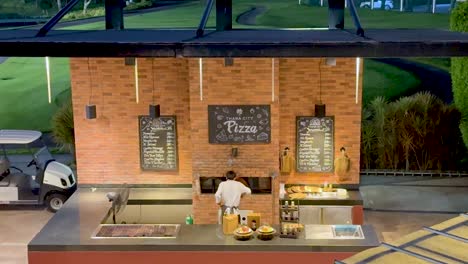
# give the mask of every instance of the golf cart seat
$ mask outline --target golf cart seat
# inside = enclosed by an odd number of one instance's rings
[[[0,180],[2,176],[4,177],[10,174],[10,161],[5,157],[0,157]]]
[[[9,187],[11,178],[11,175],[9,175],[7,176],[0,181],[0,187]]]

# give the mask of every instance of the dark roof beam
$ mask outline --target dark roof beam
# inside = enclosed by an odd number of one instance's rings
[[[81,0],[72,0],[66,4],[62,9],[58,11],[58,13],[49,20],[39,31],[36,35],[36,37],[44,37],[63,17]]]
[[[123,8],[126,6],[126,2],[123,0],[105,0],[105,20],[106,30],[114,29],[115,30],[123,30],[124,28]]]
[[[200,21],[199,26],[196,32],[196,36],[198,37],[202,37],[204,33],[205,28],[208,20],[211,13],[212,8],[215,0],[209,0],[206,6],[202,17]]]

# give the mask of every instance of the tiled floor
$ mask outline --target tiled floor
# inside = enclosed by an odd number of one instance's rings
[[[27,207],[21,207],[13,209],[4,206],[0,206],[0,264],[27,264],[27,245],[29,242],[42,227],[51,218],[52,214],[41,208]],[[456,214],[440,214],[418,213],[382,212],[377,211],[365,211],[365,218],[366,224],[372,224],[382,241],[389,242],[404,235],[418,230],[423,226],[430,226],[439,223],[456,216]]]

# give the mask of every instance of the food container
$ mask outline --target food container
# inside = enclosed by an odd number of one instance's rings
[[[250,240],[252,238],[253,234],[253,232],[246,234],[240,234],[236,232],[233,233],[235,239],[238,240],[243,241]]]
[[[243,241],[251,239],[253,234],[253,230],[247,226],[242,226],[238,228],[233,232],[233,234],[235,239]]]
[[[266,233],[258,232],[257,237],[258,239],[263,240],[271,240],[273,239],[275,234],[276,234],[276,231],[270,233]]]
[[[223,216],[223,232],[226,236],[227,235],[233,234],[233,233],[236,229],[238,225],[238,215],[237,215],[231,214],[233,215],[227,215]]]
[[[276,230],[269,226],[264,225],[257,229],[257,238],[261,240],[269,240],[273,239],[275,234],[276,234]]]

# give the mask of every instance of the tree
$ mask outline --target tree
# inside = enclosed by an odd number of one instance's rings
[[[464,143],[468,148],[468,57],[464,57],[460,58],[451,58],[451,68],[452,86],[455,105],[461,114],[460,130],[462,134]],[[452,31],[468,32],[468,1],[458,3],[457,7],[452,11],[450,21],[450,27]]]
[[[84,3],[83,8],[83,14],[86,14],[87,9],[92,0],[84,0],[83,3]]]
[[[61,0],[57,0],[57,7],[59,11],[62,9],[62,4]]]
[[[47,15],[48,15],[48,10],[50,10],[53,6],[52,0],[40,0],[39,5],[39,6],[43,12]]]

